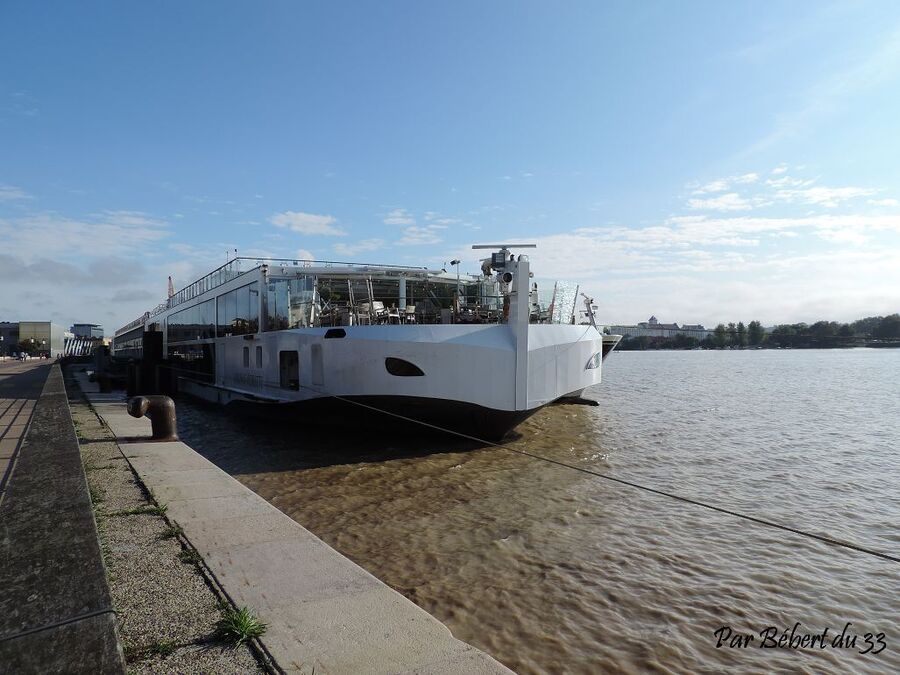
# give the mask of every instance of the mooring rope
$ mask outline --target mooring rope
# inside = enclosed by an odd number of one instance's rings
[[[895,556],[854,543],[800,529],[755,516],[694,499],[613,476],[510,446],[505,443],[498,443],[484,439],[363,403],[355,400],[321,391],[302,384],[301,387],[341,401],[456,436],[505,450],[540,461],[566,468],[653,494],[665,497],[691,505],[809,538],[831,545],[845,548],[893,562],[900,563],[900,557]]]

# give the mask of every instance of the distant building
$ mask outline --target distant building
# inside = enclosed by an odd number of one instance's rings
[[[660,323],[655,316],[651,316],[646,322],[641,322],[636,325],[612,325],[608,326],[610,333],[622,335],[626,337],[674,337],[679,334],[695,338],[701,341],[712,334],[712,330],[705,329],[702,324],[685,324],[679,327],[678,323]]]
[[[70,329],[76,338],[101,339],[104,337],[103,325],[85,323],[76,323]]]
[[[24,346],[26,351],[33,354],[47,355],[51,357],[61,356],[64,351],[64,341],[67,333],[61,326],[45,321],[21,321],[18,325],[19,338],[18,343]]]
[[[19,340],[19,326],[18,322],[12,322],[4,321],[0,323],[0,356],[7,356],[17,351],[17,347]]]

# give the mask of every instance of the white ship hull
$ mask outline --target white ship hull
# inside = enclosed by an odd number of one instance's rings
[[[587,367],[594,354],[602,353],[603,337],[592,327],[564,325],[529,325],[525,378],[525,399],[517,404],[517,349],[512,327],[505,325],[411,325],[407,326],[352,326],[340,328],[343,337],[324,337],[339,331],[325,328],[297,329],[215,340],[216,372],[215,384],[184,380],[178,385],[181,390],[220,404],[252,405],[261,414],[290,415],[305,412],[312,416],[381,410],[393,416],[409,418],[437,426],[449,425],[456,431],[483,432],[495,439],[548,403],[577,393],[601,381],[601,367]],[[385,364],[390,357],[411,364],[420,370],[422,375],[393,375]],[[298,368],[285,379],[280,354],[298,352]],[[261,366],[257,366],[257,347],[261,355]]]
[[[603,336],[594,324],[541,323],[554,313],[536,304],[527,257],[513,258],[505,248],[491,257],[497,278],[454,279],[442,272],[418,268],[257,263],[251,270],[220,268],[170,298],[166,303],[116,332],[116,355],[140,359],[183,391],[227,406],[252,407],[263,414],[306,415],[308,420],[356,421],[363,415],[410,419],[478,437],[497,438],[538,409],[557,400],[579,396],[585,388],[601,383],[601,363],[618,341],[617,336]]]

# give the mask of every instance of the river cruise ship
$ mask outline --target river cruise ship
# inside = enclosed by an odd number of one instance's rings
[[[174,294],[160,305],[114,333],[113,357],[142,359],[151,334],[162,344],[161,361],[180,391],[225,405],[247,407],[263,413],[295,416],[311,421],[357,419],[360,412],[414,420],[480,438],[497,439],[543,406],[563,398],[578,397],[585,388],[600,383],[602,362],[620,338],[604,334],[595,322],[591,303],[586,297],[585,324],[575,324],[578,291],[559,283],[539,293],[526,255],[512,252],[532,245],[473,246],[492,250],[479,275],[460,275],[437,269],[335,262],[236,258]]]

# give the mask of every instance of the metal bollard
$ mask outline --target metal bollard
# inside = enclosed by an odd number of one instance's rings
[[[140,396],[129,399],[127,406],[128,414],[136,418],[146,416],[150,418],[152,427],[152,439],[163,441],[178,441],[175,406],[174,402],[169,396],[153,395],[151,396]]]

